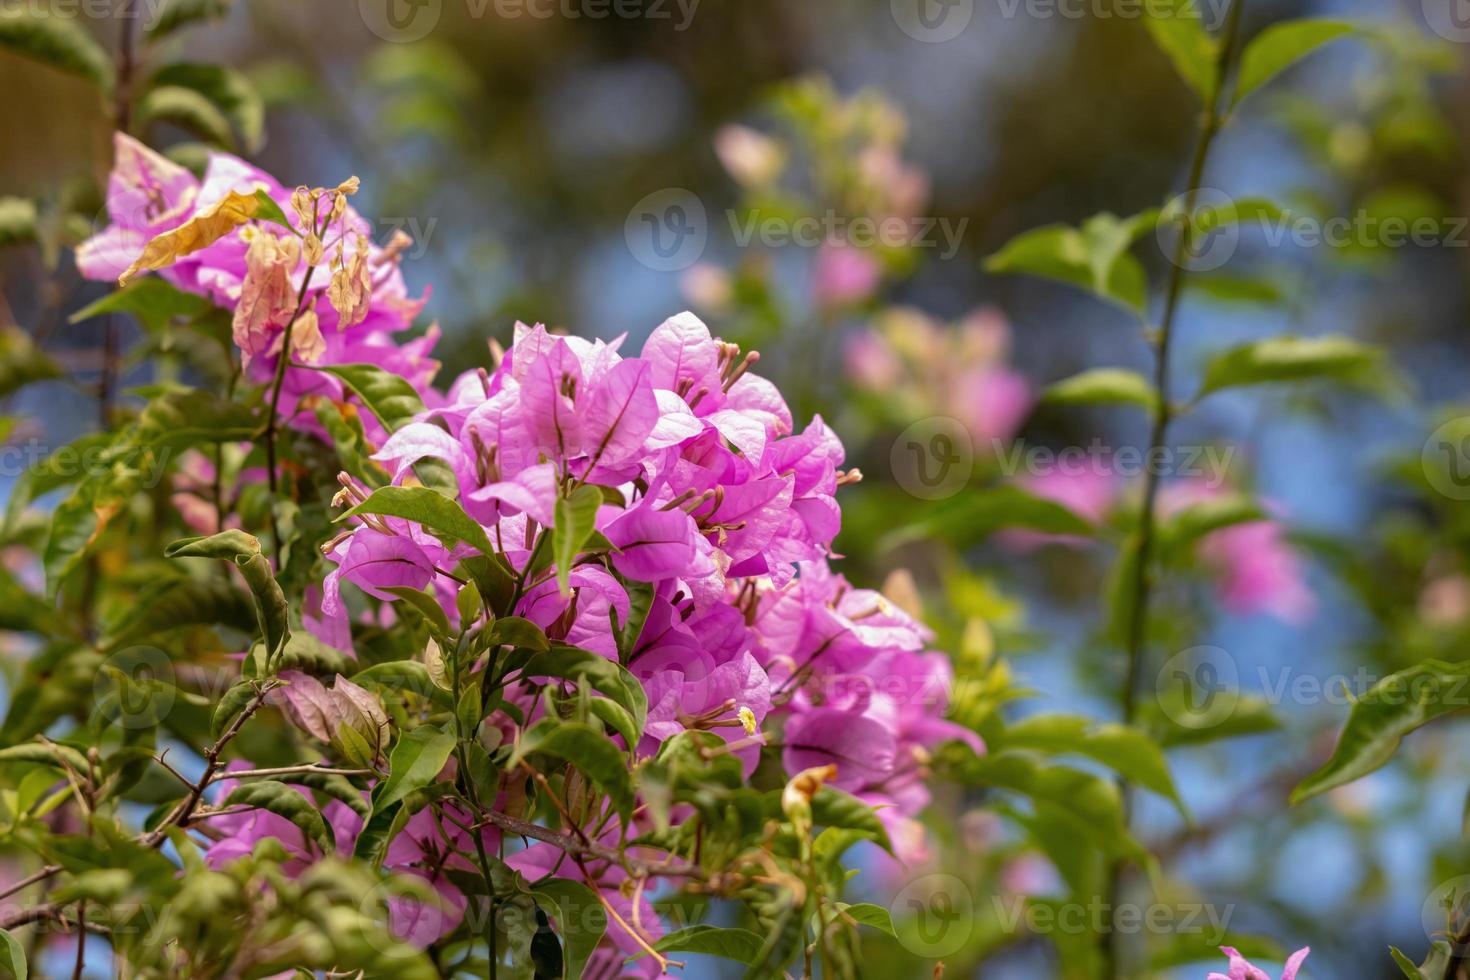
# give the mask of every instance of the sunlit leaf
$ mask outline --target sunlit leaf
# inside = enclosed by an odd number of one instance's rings
[[[1297,786],[1290,799],[1294,804],[1356,780],[1380,768],[1392,758],[1403,737],[1436,718],[1470,707],[1470,662],[1454,663],[1429,660],[1383,678],[1354,703],[1331,757],[1324,766]]]

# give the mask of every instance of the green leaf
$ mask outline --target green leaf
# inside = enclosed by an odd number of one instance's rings
[[[229,11],[232,5],[232,0],[165,0],[165,4],[158,13],[156,18],[146,31],[146,36],[153,41],[159,40],[182,28],[201,21],[223,18]]]
[[[196,318],[208,312],[213,306],[203,297],[185,292],[156,276],[136,279],[71,315],[68,319],[69,323],[76,324],[104,314],[123,313],[131,315],[151,331],[158,331],[176,318]]]
[[[425,410],[422,400],[411,384],[404,378],[371,364],[351,364],[347,365],[318,365],[317,369],[338,377],[357,395],[391,433]]]
[[[376,798],[380,795],[384,784],[380,783],[378,788],[373,794],[374,800],[373,807],[354,845],[353,857],[367,861],[375,866],[381,865],[389,844],[399,833],[413,815],[432,803],[453,792],[455,787],[447,782],[431,784],[409,794],[401,802],[383,806],[377,805]]]
[[[609,697],[632,715],[640,738],[647,715],[647,701],[644,688],[628,669],[596,653],[578,648],[557,644],[548,651],[532,655],[522,667],[520,676],[524,678],[553,677],[576,681],[585,679],[593,688]],[[636,737],[629,745],[630,750],[636,747]]]
[[[504,645],[539,652],[544,652],[550,649],[550,642],[541,628],[533,622],[522,617],[514,616],[505,616],[496,620],[491,629],[488,641],[491,646]]]
[[[631,813],[634,802],[634,788],[626,757],[604,734],[581,722],[564,722],[549,719],[525,732],[516,747],[508,768],[513,768],[524,758],[537,753],[553,756],[574,765],[609,796],[617,809],[625,818]]]
[[[295,228],[279,205],[275,201],[264,187],[258,187],[254,195],[259,204],[255,219],[269,221],[294,232]]]
[[[1276,75],[1331,41],[1357,31],[1350,23],[1324,19],[1300,19],[1275,24],[1265,29],[1247,45],[1242,55],[1233,100],[1233,104],[1238,104]]]
[[[240,142],[246,153],[258,152],[263,142],[265,113],[264,102],[246,77],[238,72],[219,65],[180,62],[164,66],[151,77],[150,86],[181,89],[196,93],[207,101],[227,121],[225,134],[228,140],[231,126],[239,134]]]
[[[651,583],[629,581],[623,584],[628,595],[630,608],[627,623],[618,624],[616,620],[616,609],[611,610],[615,637],[620,661],[626,663],[635,649],[652,606],[654,588]]]
[[[887,550],[912,540],[927,539],[942,535],[956,547],[965,548],[977,543],[997,531],[1008,528],[1021,528],[1051,534],[1090,537],[1096,529],[1088,520],[1062,504],[1030,493],[1013,484],[969,490],[930,506],[928,517],[921,522],[901,528],[882,539],[879,545]]]
[[[28,198],[10,196],[0,196],[0,246],[32,243],[36,240],[38,229],[36,203]]]
[[[331,828],[314,804],[304,795],[284,783],[274,780],[245,780],[224,799],[224,806],[245,806],[261,808],[284,818],[299,827],[308,838],[316,842],[325,854],[331,854],[335,849],[335,839]]]
[[[110,652],[180,627],[221,624],[248,634],[258,624],[254,604],[230,582],[213,577],[206,579],[177,579],[159,582],[140,593],[108,627],[99,648],[104,652]]]
[[[1440,980],[1453,975],[1454,965],[1457,961],[1454,956],[1454,950],[1448,942],[1436,939],[1431,945],[1431,949],[1424,963],[1417,965],[1396,947],[1390,947],[1390,953],[1395,963],[1404,975],[1412,980]]]
[[[1405,977],[1415,980],[1429,980],[1429,975],[1421,971],[1418,966],[1398,948],[1391,946],[1389,950],[1392,958]]]
[[[0,749],[0,763],[16,762],[48,765],[64,771],[68,767],[80,774],[86,774],[89,768],[86,756],[79,750],[70,746],[54,742],[27,742]]]
[[[8,395],[24,386],[36,382],[64,377],[64,372],[58,364],[39,349],[25,332],[17,328],[0,328],[0,398]]]
[[[52,515],[49,533],[43,554],[48,598],[54,598],[62,582],[79,568],[111,518],[120,507],[114,500],[99,500],[100,487],[97,481],[88,480],[57,506]]]
[[[375,793],[374,812],[383,810],[414,792],[435,782],[453,750],[456,742],[454,735],[424,724],[402,735],[394,746],[389,761],[389,775],[379,795]]]
[[[762,937],[751,931],[741,928],[723,928],[701,924],[685,928],[667,935],[652,945],[659,953],[690,953],[715,956],[746,964],[753,964],[759,956],[764,944]]]
[[[411,693],[429,699],[438,707],[453,708],[449,693],[435,684],[426,665],[417,661],[403,660],[376,664],[360,671],[350,677],[354,683],[374,685],[384,693],[391,693],[400,696],[404,693]]]
[[[299,631],[290,634],[272,664],[272,671],[296,670],[319,675],[329,675],[344,674],[354,668],[355,661],[342,652],[330,646],[309,632]]]
[[[422,590],[404,586],[395,586],[384,589],[399,599],[420,618],[441,635],[446,636],[450,635],[450,625],[446,614],[436,598],[432,597]]]
[[[887,832],[872,806],[844,791],[828,786],[823,786],[812,799],[812,817],[814,825],[856,831],[866,834],[872,841],[890,853],[894,851]]]
[[[1168,799],[1187,820],[1188,813],[1176,787],[1163,751],[1141,731],[1118,724],[1096,724],[1086,717],[1056,714],[1030,716],[1006,728],[995,750],[1009,748],[1038,750],[1052,754],[1076,753],[1102,763],[1137,784]]]
[[[1141,317],[1146,303],[1147,284],[1142,265],[1128,251],[1141,234],[1154,227],[1158,212],[1149,211],[1125,219],[1106,213],[1095,215],[1078,228],[1057,224],[1030,230],[1013,239],[985,262],[984,268],[991,273],[1018,273],[1040,276],[1080,287]]]
[[[394,516],[417,522],[438,535],[467,543],[487,556],[495,551],[483,527],[469,517],[457,502],[436,491],[423,487],[401,486],[388,486],[376,490],[366,500],[340,515],[338,522],[362,514]]]
[[[78,19],[40,15],[21,8],[6,7],[0,14],[0,45],[62,71],[85,78],[108,92],[112,87],[113,67],[107,55],[81,24]]]
[[[1302,782],[1292,793],[1291,802],[1295,804],[1332,789],[1354,781],[1380,768],[1390,760],[1403,737],[1434,719],[1470,706],[1470,662],[1454,663],[1430,660],[1382,678],[1354,704],[1331,758],[1322,768]]]
[[[235,140],[229,121],[221,110],[203,94],[193,89],[172,85],[158,85],[149,90],[137,103],[136,110],[140,124],[167,123],[183,129],[209,143],[225,149],[235,149]]]
[[[1164,748],[1203,744],[1221,740],[1267,733],[1281,729],[1281,723],[1269,702],[1263,699],[1227,692],[1220,696],[1231,698],[1225,717],[1216,717],[1223,713],[1213,703],[1202,706],[1180,686],[1174,685],[1161,692],[1161,702],[1142,705],[1141,713],[1143,726],[1153,734]]]
[[[1044,401],[1062,404],[1086,403],[1097,404],[1132,404],[1151,411],[1157,406],[1158,397],[1151,383],[1142,374],[1131,370],[1112,368],[1099,368],[1085,371],[1048,386],[1041,395]]]
[[[240,571],[255,597],[261,638],[265,641],[267,657],[274,656],[290,635],[288,624],[288,610],[284,594],[272,573],[269,561],[262,555],[258,539],[240,530],[229,530],[211,536],[187,538],[175,542],[165,549],[165,555],[170,558],[201,557],[232,561]]]
[[[597,897],[587,886],[579,882],[563,878],[549,878],[532,888],[532,894],[547,916],[555,920],[557,932],[564,944],[563,967],[563,980],[578,980],[592,954],[605,932],[607,923],[605,915],[589,917],[588,912],[601,907]]]
[[[245,709],[256,696],[259,689],[255,683],[249,680],[238,680],[228,688],[215,707],[211,720],[211,735],[217,739]]]
[[[954,745],[941,752],[949,764],[945,770],[962,782],[1016,792],[1030,798],[1038,816],[1055,821],[1105,854],[1147,861],[1148,855],[1129,832],[1123,814],[1121,797],[1115,784],[1092,773],[1067,767],[1044,764],[1030,754],[1005,751],[979,756],[969,749]]]
[[[1380,349],[1342,336],[1305,337],[1278,336],[1238,346],[1211,357],[1205,368],[1203,385],[1198,398],[1226,388],[1267,383],[1317,379],[1337,381],[1370,387],[1384,380],[1384,354]]]
[[[1237,525],[1264,520],[1269,516],[1259,502],[1245,495],[1232,493],[1189,505],[1170,515],[1161,525],[1159,531],[1161,540],[1166,546],[1177,549],[1190,547],[1201,538],[1213,532]]]
[[[1196,292],[1201,297],[1222,305],[1272,305],[1281,304],[1287,294],[1281,283],[1265,276],[1257,275],[1238,275],[1218,270],[1212,272],[1196,271],[1186,279],[1185,287]]]
[[[592,714],[607,724],[611,730],[622,736],[630,751],[635,751],[641,735],[641,727],[632,714],[620,704],[607,698],[595,697],[589,700],[588,706]]]
[[[1167,56],[1181,77],[1206,105],[1212,103],[1216,94],[1216,66],[1220,44],[1207,33],[1197,9],[1184,0],[1160,0],[1145,5],[1145,24],[1156,44]]]
[[[260,431],[263,421],[256,408],[201,389],[178,389],[164,392],[150,401],[138,419],[131,436],[134,444],[155,449],[181,449],[194,446],[234,442],[252,438]],[[167,462],[168,456],[164,455],[158,465]]]
[[[558,499],[555,506],[555,520],[552,555],[556,566],[556,578],[562,596],[570,596],[569,577],[572,565],[594,530],[597,511],[602,502],[602,492],[594,486],[581,486],[568,497]]]
[[[0,975],[17,980],[27,980],[28,968],[24,947],[9,931],[0,929]]]
[[[850,905],[839,903],[838,908],[860,924],[876,928],[896,938],[897,934],[893,925],[891,913],[888,908],[871,903],[858,903]]]

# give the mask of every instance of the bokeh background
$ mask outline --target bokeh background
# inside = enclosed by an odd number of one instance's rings
[[[220,22],[165,42],[171,55],[226,65],[248,76],[264,100],[259,140],[235,127],[236,148],[288,183],[331,186],[351,173],[363,178],[358,210],[414,237],[404,272],[442,329],[443,380],[486,361],[488,339],[507,340],[516,319],[636,344],[664,317],[688,307],[765,353],[760,370],[836,427],[868,479],[850,490],[842,546],[858,580],[910,566],[939,621],[983,620],[1016,685],[1034,694],[1005,708],[1116,716],[1117,654],[1097,640],[1107,553],[970,542],[963,527],[929,529],[929,539],[893,545],[890,530],[922,519],[936,503],[904,491],[889,462],[904,426],[946,412],[897,374],[862,387],[851,377],[853,346],[897,305],[923,311],[944,335],[977,309],[1009,326],[1009,350],[996,355],[1033,391],[1090,365],[1149,368],[1149,350],[1127,315],[1054,282],[984,273],[983,259],[1026,228],[1154,207],[1180,188],[1200,109],[1124,3],[974,0],[957,35],[939,42],[904,31],[903,0],[670,0],[633,17],[542,16],[461,0],[402,6],[411,26],[393,29],[369,0],[238,0]],[[1272,501],[1295,534],[1316,609],[1302,620],[1202,611],[1193,641],[1227,650],[1248,693],[1309,679],[1319,693],[1276,697],[1277,731],[1173,754],[1192,829],[1159,799],[1143,799],[1137,826],[1198,897],[1232,911],[1231,927],[1312,948],[1311,977],[1396,977],[1388,944],[1417,956],[1428,945],[1423,907],[1437,886],[1468,870],[1461,828],[1470,769],[1453,723],[1416,736],[1394,767],[1297,809],[1286,806],[1287,790],[1322,761],[1348,708],[1335,688],[1432,656],[1463,660],[1470,613],[1464,504],[1427,489],[1417,461],[1429,431],[1470,389],[1466,304],[1470,234],[1462,228],[1437,245],[1316,247],[1245,232],[1230,268],[1236,279],[1187,294],[1175,356],[1184,379],[1210,350],[1268,333],[1340,331],[1387,346],[1406,383],[1383,399],[1322,393],[1226,395],[1175,428],[1176,443],[1236,447],[1232,475]],[[1457,0],[1248,1],[1245,34],[1285,17],[1328,14],[1374,24],[1381,38],[1333,44],[1248,104],[1220,142],[1205,183],[1233,196],[1268,195],[1318,214],[1430,215],[1452,228],[1465,212],[1466,40],[1434,31]],[[910,248],[848,302],[824,295],[818,248],[740,245],[731,221],[752,199],[715,147],[731,122],[779,133],[793,119],[793,80],[806,79],[818,118],[840,100],[871,89],[907,120],[901,159],[928,179],[919,214],[963,230],[954,249]],[[40,218],[102,208],[98,186],[110,163],[110,110],[87,84],[0,51],[0,193],[40,200]],[[77,371],[99,367],[100,324],[67,325],[65,315],[103,291],[78,279],[63,248],[0,251],[4,320],[20,324]],[[1045,864],[969,813],[982,799],[947,793],[934,814],[948,869],[966,867],[977,897],[1001,887],[1045,893],[1053,883]],[[1038,447],[1139,445],[1148,435],[1136,412],[1041,408],[996,433]],[[95,424],[95,404],[63,385],[39,385],[4,408],[22,421],[6,442],[59,444]],[[635,240],[641,206],[679,192],[700,203],[705,241],[696,263],[651,261]],[[1025,979],[1053,975],[1058,953],[1044,935],[977,936],[950,974]],[[186,144],[197,135],[164,119],[149,132],[154,145]],[[86,21],[101,44],[116,45],[117,20]],[[907,975],[901,949],[871,975]],[[1165,263],[1148,238],[1139,250],[1152,273]],[[721,976],[716,961],[699,961],[693,975]]]

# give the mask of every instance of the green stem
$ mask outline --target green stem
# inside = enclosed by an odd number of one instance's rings
[[[276,516],[275,503],[279,480],[276,462],[276,435],[278,428],[278,408],[287,368],[291,359],[291,341],[294,327],[304,311],[306,298],[316,267],[308,266],[298,293],[295,312],[286,326],[274,377],[264,438],[267,458],[268,482],[271,498],[269,512],[270,527],[276,551],[276,563],[278,572],[281,562],[282,544]]]
[[[1238,47],[1240,22],[1245,0],[1237,0],[1230,5],[1215,63],[1214,86],[1206,103],[1202,124],[1193,152],[1184,198],[1183,220],[1174,252],[1157,338],[1153,386],[1157,396],[1152,419],[1148,459],[1158,459],[1167,445],[1169,427],[1176,413],[1170,399],[1170,353],[1190,249],[1194,239],[1194,214],[1211,148],[1226,119],[1221,107],[1227,95],[1227,78]],[[1138,517],[1130,590],[1131,600],[1126,630],[1127,667],[1121,698],[1123,722],[1130,725],[1136,720],[1139,686],[1146,660],[1147,632],[1153,585],[1152,564],[1156,535],[1156,518],[1161,475],[1155,466],[1146,467],[1144,494]],[[1117,933],[1109,926],[1101,935],[1104,976],[1118,978]],[[1123,874],[1126,862],[1118,860],[1109,871],[1109,910],[1114,914],[1122,896]],[[1126,779],[1119,779],[1124,824],[1131,824],[1133,787]]]
[[[461,698],[460,662],[467,646],[467,631],[461,631],[450,668],[455,709],[454,714],[456,734],[456,755],[459,765],[459,777],[471,806],[476,813],[484,813],[489,809],[480,802],[470,767],[466,743],[467,738],[458,708]],[[476,819],[469,831],[476,849],[478,861],[488,896],[488,909],[484,929],[488,950],[489,976],[493,980],[498,974],[498,946],[495,925],[496,895],[488,857]],[[493,799],[489,806],[494,807]]]

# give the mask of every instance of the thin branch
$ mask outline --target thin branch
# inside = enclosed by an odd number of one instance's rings
[[[618,850],[593,842],[583,841],[573,834],[555,830],[498,812],[480,809],[481,820],[475,827],[493,826],[517,836],[533,839],[556,846],[573,857],[590,857],[631,868],[643,876],[683,877],[704,880],[709,875],[699,866],[685,864],[677,865],[651,862],[623,856]]]
[[[273,380],[268,416],[264,436],[267,459],[268,481],[271,499],[269,519],[276,556],[276,565],[280,565],[282,548],[274,504],[278,488],[279,478],[276,462],[276,439],[279,403],[287,369],[291,359],[291,340],[294,327],[304,312],[308,292],[316,270],[315,266],[308,265],[297,298],[295,311],[286,326]]]
[[[6,898],[30,886],[46,880],[63,871],[62,865],[47,865],[31,875],[5,888],[0,893],[0,899]]]
[[[235,771],[218,771],[211,778],[211,782],[226,779],[234,779],[269,778],[286,775],[322,774],[327,775],[339,775],[349,777],[378,775],[377,771],[372,769],[344,768],[335,768],[313,764]]]
[[[1184,197],[1183,220],[1175,249],[1158,333],[1153,387],[1157,396],[1153,412],[1148,459],[1156,458],[1166,446],[1173,409],[1170,399],[1171,344],[1186,274],[1188,250],[1193,242],[1195,211],[1210,150],[1225,120],[1220,108],[1239,39],[1239,26],[1245,0],[1232,0],[1213,71],[1214,86],[1206,104],[1203,122],[1194,150]],[[1138,518],[1137,540],[1130,591],[1132,595],[1126,633],[1127,666],[1121,701],[1123,721],[1130,725],[1136,718],[1139,687],[1146,658],[1147,634],[1153,582],[1152,564],[1160,480],[1159,467],[1147,467],[1144,493]],[[1118,977],[1117,934],[1110,924],[1100,935],[1105,977]],[[1115,862],[1109,872],[1109,908],[1115,911],[1121,898],[1124,861]],[[1120,778],[1124,823],[1130,822],[1132,786]]]
[[[219,767],[219,758],[224,749],[237,734],[243,725],[264,703],[266,698],[277,682],[267,681],[258,689],[256,694],[215,743],[206,750],[204,772],[184,800],[177,805],[155,830],[142,836],[139,841],[144,847],[157,848],[166,838],[168,828],[176,825],[182,827],[186,825]]]

